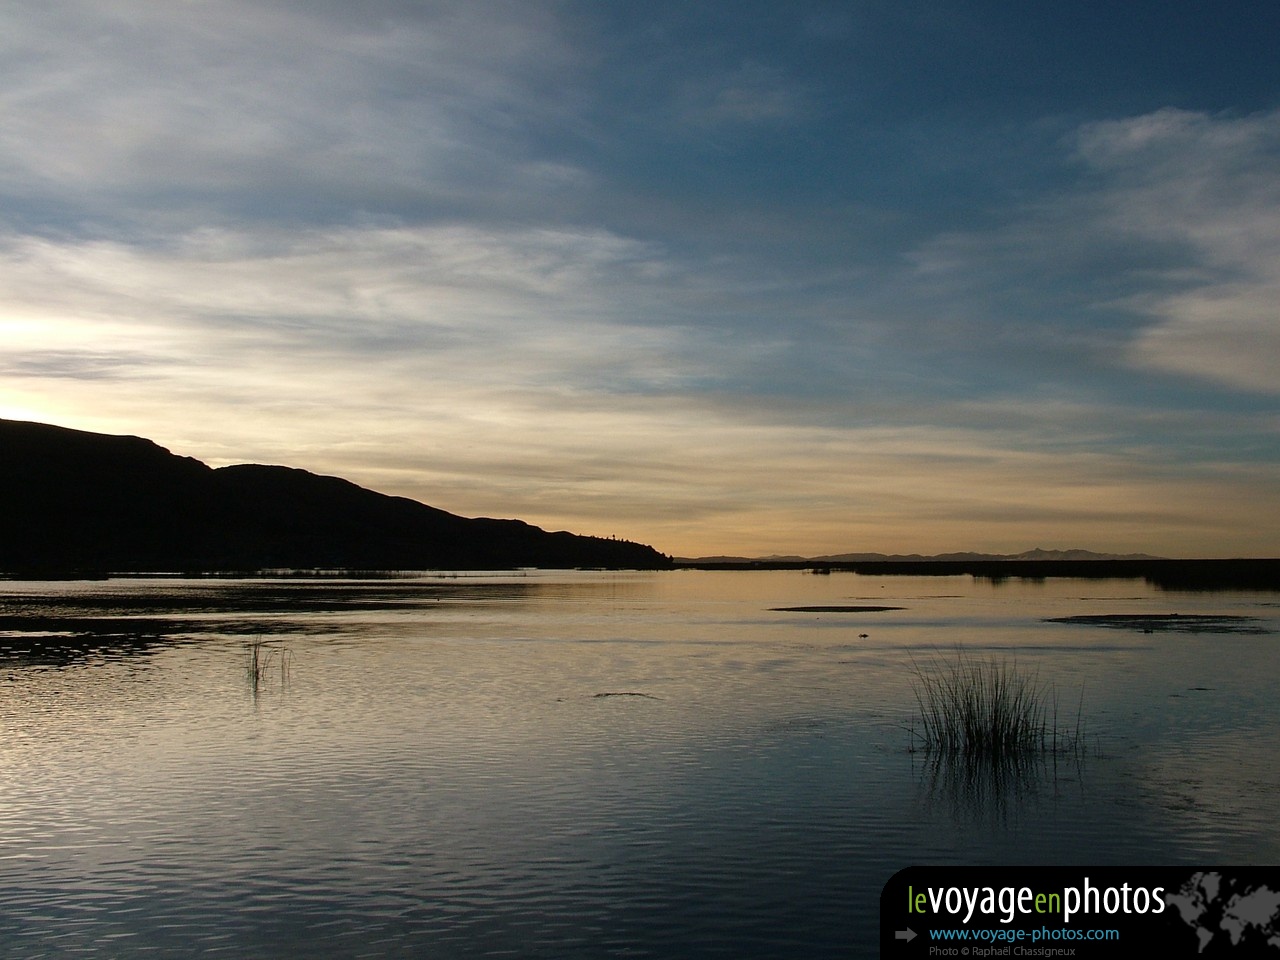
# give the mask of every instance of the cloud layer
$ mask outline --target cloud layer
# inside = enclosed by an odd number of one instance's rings
[[[140,1],[13,10],[4,14],[0,159],[0,414],[146,436],[209,462],[286,461],[470,515],[518,516],[546,526],[646,540],[671,553],[1010,550],[1039,545],[1210,555],[1275,552],[1280,517],[1275,370],[1280,369],[1280,113],[1277,95],[1240,67],[1202,67],[1207,105],[1162,102],[1174,82],[1153,64],[1146,85],[1065,91],[975,69],[968,44],[1017,43],[1032,22],[978,24],[957,8],[917,21],[871,5],[857,17],[823,3],[691,15],[676,7],[633,22],[625,6],[527,2],[343,4],[209,0],[158,6]],[[915,86],[888,93],[893,64],[873,52],[895,35],[912,61],[932,50],[951,83],[929,102]]]

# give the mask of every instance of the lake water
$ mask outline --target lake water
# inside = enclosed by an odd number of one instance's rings
[[[1280,595],[1160,592],[1140,581],[1010,580],[687,571],[658,573],[532,572],[360,580],[119,580],[67,583],[0,582],[0,957],[852,957],[877,955],[879,889],[895,870],[913,864],[1243,864],[1280,862],[1280,657]],[[1003,659],[1055,689],[1064,726],[1083,720],[1085,750],[1002,777],[966,774],[909,751],[914,669],[957,650]],[[1044,622],[1052,616],[1177,614],[1181,617],[1121,624]],[[881,612],[780,612],[794,606],[901,606]]]

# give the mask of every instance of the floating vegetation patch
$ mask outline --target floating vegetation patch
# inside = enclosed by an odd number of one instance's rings
[[[1047,618],[1042,622],[1088,625],[1114,629],[1139,630],[1145,633],[1163,632],[1237,634],[1267,634],[1272,632],[1260,618],[1229,615],[1186,615],[1174,613],[1170,614],[1115,614],[1087,615]]]
[[[906,608],[895,606],[871,605],[817,605],[815,606],[795,606],[768,608],[773,612],[829,613],[862,613],[881,612],[901,610]]]
[[[17,665],[65,665],[97,657],[117,658],[150,652],[151,647],[173,643],[163,624],[148,618],[112,617],[69,617],[38,615],[1,615],[0,620],[0,660]]]
[[[207,634],[246,634],[254,636],[261,634],[265,620],[260,617],[239,618],[192,616],[93,616],[34,614],[0,615],[0,637],[76,637],[87,645],[112,643],[117,638],[143,637],[157,639],[177,640]],[[306,632],[307,624],[282,618],[269,622],[272,633]]]
[[[124,636],[159,636],[176,631],[176,627],[168,621],[145,617],[90,617],[35,615],[0,615],[0,633],[9,636],[65,636],[109,638]]]
[[[0,636],[0,661],[13,666],[64,666],[91,660],[120,660],[148,655],[158,647],[170,645],[171,641],[163,637],[136,635],[85,636],[66,634],[35,633],[19,635]]]

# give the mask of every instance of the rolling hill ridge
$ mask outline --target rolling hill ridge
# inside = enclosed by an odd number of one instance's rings
[[[517,567],[665,568],[671,561],[650,546],[634,542],[547,531],[519,520],[466,518],[405,498],[383,495],[342,479],[286,467],[249,464],[214,469],[197,460],[175,455],[146,438],[92,433],[26,421],[0,420],[0,571],[105,572],[175,571],[180,572],[250,571],[269,568],[418,569],[503,569]]]

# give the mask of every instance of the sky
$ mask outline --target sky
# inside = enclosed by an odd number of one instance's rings
[[[1071,547],[1192,557],[1280,556],[1280,5],[1257,0],[1105,2],[634,0],[62,0],[0,7],[0,416],[146,438],[212,465],[276,462],[336,476],[467,516],[517,517],[547,528],[639,540],[675,556],[996,551]]]

